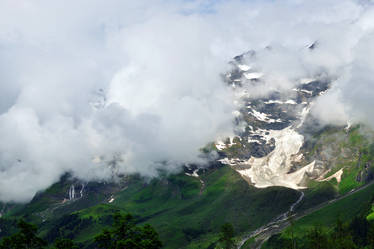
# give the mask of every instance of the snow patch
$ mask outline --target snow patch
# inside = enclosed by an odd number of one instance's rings
[[[222,141],[217,141],[215,144],[215,145],[218,150],[222,150],[226,148],[226,146],[224,142]]]
[[[115,199],[112,195],[110,199],[108,202],[108,203],[112,203]]]
[[[350,120],[347,120],[347,124],[345,128],[343,129],[347,132],[348,132],[352,125]]]
[[[189,176],[198,178],[199,176],[197,173],[199,169],[195,169],[192,174],[188,173],[184,173]]]
[[[293,105],[298,104],[293,100],[291,99],[286,101],[274,100],[269,100],[263,103],[268,104],[274,104],[272,103],[279,104],[291,104]]]
[[[287,104],[291,104],[293,105],[297,104],[294,100],[288,100],[284,103]]]
[[[302,92],[312,95],[313,92],[308,90],[303,89],[299,89],[300,92]]]
[[[247,65],[243,64],[239,64],[237,65],[240,70],[245,71],[249,71],[247,70],[251,69],[251,67]]]
[[[274,104],[272,103],[278,104],[282,104],[285,102],[278,100],[267,100],[269,101],[265,101],[264,104]]]
[[[341,182],[341,178],[343,173],[343,169],[341,169],[332,175],[326,178],[319,180],[317,180],[321,182],[324,181],[329,181],[334,178],[336,179],[339,184]]]
[[[260,121],[262,121],[268,123],[282,122],[282,120],[278,119],[269,118],[269,115],[265,113],[262,113],[257,111],[252,108],[251,109],[249,113],[251,113],[254,117]]]
[[[297,124],[296,128],[300,128],[303,124],[305,121],[305,120],[311,109],[311,107],[309,106],[306,107],[305,106],[300,114],[300,121],[298,125]]]
[[[291,90],[298,92],[302,92],[312,95],[313,92],[308,90],[296,88],[294,88]]]
[[[261,144],[261,142],[255,139],[250,138],[249,136],[248,138],[248,143],[256,143]]]
[[[314,161],[294,172],[289,173],[291,169],[293,160],[296,154],[298,154],[305,138],[290,127],[288,127],[282,130],[270,130],[268,137],[275,138],[275,149],[265,157],[259,158],[252,157],[242,165],[248,165],[249,169],[238,169],[237,171],[245,178],[249,179],[254,186],[258,188],[264,188],[272,186],[282,186],[294,189],[302,189],[306,188],[302,183],[306,174],[311,174],[315,169],[315,161]],[[226,161],[228,164],[233,165],[234,161]]]
[[[263,75],[263,73],[256,72],[253,72],[249,73],[245,73],[243,74],[245,78],[249,80],[253,80],[261,78]]]
[[[242,160],[238,158],[234,158],[230,159],[226,157],[226,158],[218,160],[220,162],[227,165],[233,166],[237,165],[241,163],[243,163],[243,161]]]

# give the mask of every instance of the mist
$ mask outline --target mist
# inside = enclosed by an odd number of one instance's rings
[[[233,112],[236,108],[234,91],[222,81],[221,75],[230,70],[229,62],[235,56],[250,50],[257,51],[256,60],[251,62],[260,71],[264,73],[264,84],[247,90],[254,96],[266,94],[275,89],[291,89],[303,78],[327,75],[334,81],[332,90],[315,102],[313,114],[326,123],[343,123],[349,120],[374,124],[371,108],[373,94],[373,28],[374,8],[370,1],[329,0],[325,1],[178,1],[63,1],[17,1],[5,0],[0,2],[0,201],[28,202],[37,192],[47,188],[67,172],[82,180],[111,180],[115,175],[137,173],[146,177],[157,177],[159,169],[172,173],[180,171],[184,163],[204,164],[199,149],[218,138],[232,135],[234,129]],[[307,47],[316,42],[316,48],[312,51]]]

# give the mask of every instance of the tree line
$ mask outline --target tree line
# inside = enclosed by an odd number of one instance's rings
[[[94,242],[90,248],[105,249],[160,249],[163,245],[156,230],[150,225],[146,224],[142,226],[136,226],[134,217],[130,214],[115,213],[113,216],[113,225],[108,229],[103,229],[101,233],[94,237]],[[0,240],[0,249],[78,249],[82,246],[67,238],[57,238],[52,245],[48,245],[47,241],[38,236],[37,230],[37,226],[26,222],[22,218],[17,225],[19,231]],[[228,223],[224,223],[221,227],[218,239],[214,244],[214,249],[232,249],[237,247],[234,238],[235,233],[232,224]]]
[[[301,236],[295,237],[292,224],[290,228],[290,236],[286,237],[279,234],[271,237],[267,243],[266,248],[279,249],[332,249],[370,249],[374,248],[374,223],[370,222],[363,216],[357,216],[349,222],[343,222],[339,217],[332,229],[324,228],[318,225],[313,226],[310,230]]]
[[[128,214],[124,215],[119,213],[113,215],[114,221],[112,227],[109,229],[105,229],[94,238],[94,248],[103,249],[118,249],[122,248],[141,249],[158,249],[162,247],[162,243],[159,238],[158,234],[153,227],[147,224],[143,226],[137,226],[132,215]],[[37,226],[28,223],[21,219],[17,224],[18,232],[3,238],[0,242],[0,249],[77,249],[81,247],[71,239],[61,238],[56,239],[53,245],[48,245],[46,241],[37,235]]]

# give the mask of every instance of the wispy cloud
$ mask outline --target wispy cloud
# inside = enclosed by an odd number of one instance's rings
[[[0,201],[28,201],[38,191],[46,189],[66,171],[85,180],[110,178],[113,170],[106,166],[114,157],[118,161],[116,170],[121,173],[138,173],[148,176],[155,176],[159,167],[172,171],[178,170],[181,163],[199,161],[199,148],[208,142],[232,132],[233,97],[220,78],[220,74],[228,70],[227,63],[232,57],[250,49],[260,51],[255,65],[267,74],[265,87],[250,89],[255,92],[266,93],[267,89],[292,87],[298,77],[315,75],[322,71],[339,79],[332,94],[337,101],[330,101],[328,108],[321,102],[325,112],[322,118],[329,119],[328,111],[334,112],[338,105],[345,114],[374,123],[366,114],[371,112],[371,66],[373,9],[371,3],[344,0],[288,1],[125,1],[19,1],[4,0],[0,4],[0,160]],[[312,54],[305,47],[318,40],[318,47]],[[264,47],[274,47],[274,53],[265,52]]]

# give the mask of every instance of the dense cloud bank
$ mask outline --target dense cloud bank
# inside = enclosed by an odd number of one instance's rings
[[[229,70],[227,62],[234,56],[250,49],[260,51],[255,66],[266,75],[265,86],[249,89],[251,94],[265,94],[272,89],[290,88],[301,78],[328,75],[336,80],[332,91],[324,96],[315,104],[314,113],[325,122],[344,123],[348,120],[362,120],[374,124],[372,112],[374,57],[374,9],[370,1],[329,0],[318,1],[157,1],[95,1],[22,1],[5,0],[0,3],[0,201],[28,201],[39,191],[48,187],[67,171],[84,180],[110,179],[114,173],[139,173],[145,176],[156,176],[159,168],[174,172],[180,170],[180,164],[187,162],[201,162],[198,149],[208,142],[232,133],[233,92],[221,81],[221,73]],[[313,52],[306,48],[317,41]]]

